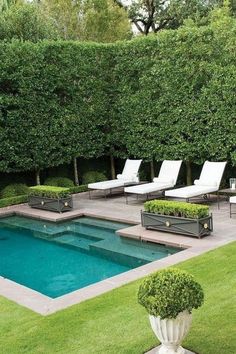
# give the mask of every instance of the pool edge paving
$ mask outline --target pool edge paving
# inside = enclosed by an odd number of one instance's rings
[[[131,224],[131,226],[121,231],[117,231],[119,235],[132,238],[138,238],[144,241],[149,241],[168,245],[170,246],[186,248],[185,250],[120,274],[54,299],[0,276],[0,295],[5,297],[35,312],[45,316],[92,298],[141,278],[159,269],[174,265],[181,262],[197,256],[236,240],[235,233],[236,219],[229,219],[226,225],[226,230],[222,227],[223,221],[226,217],[225,209],[219,211],[215,210],[217,216],[213,235],[200,240],[184,236],[178,236],[161,232],[146,230],[139,225],[140,215],[140,205],[125,205],[123,196],[118,199],[110,200],[88,201],[86,192],[80,195],[75,196],[75,210],[63,214],[59,214],[32,209],[25,204],[18,205],[0,209],[0,217],[15,215],[23,216],[57,222],[69,220],[81,216],[93,217],[118,222]]]

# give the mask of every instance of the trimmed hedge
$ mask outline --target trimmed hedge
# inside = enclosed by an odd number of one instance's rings
[[[142,158],[146,160],[181,159],[201,164],[206,159],[222,160],[226,159],[235,161],[235,138],[236,134],[235,115],[236,102],[235,97],[236,78],[235,73],[236,66],[235,57],[236,19],[219,13],[208,26],[195,27],[192,23],[177,30],[162,31],[156,36],[141,37],[132,41],[106,45],[63,41],[50,42],[44,41],[36,43],[14,41],[10,43],[0,42],[0,91],[1,99],[0,122],[0,172],[12,172],[32,170],[37,171],[71,162],[74,157],[90,158],[105,155],[113,156]]]
[[[80,186],[76,186],[69,188],[70,192],[70,193],[74,194],[78,193],[87,192],[88,190],[88,186],[86,185],[78,185]]]
[[[89,171],[85,173],[82,178],[83,184],[86,184],[98,182],[107,180],[107,178],[104,173],[96,171]]]
[[[186,272],[175,268],[171,268],[159,271],[144,279],[139,288],[138,295],[138,302],[143,306],[144,306],[149,314],[155,316],[160,316],[162,319],[167,318],[176,318],[179,313],[185,310],[189,311],[191,313],[193,309],[196,309],[202,305],[204,300],[204,295],[203,290],[200,284],[194,280],[194,277]]]
[[[29,188],[29,196],[35,196],[42,197],[59,199],[62,198],[66,198],[70,196],[70,189],[68,188],[59,187],[51,186],[34,186]]]
[[[6,207],[8,206],[15,205],[23,203],[26,203],[28,200],[28,195],[20,195],[22,196],[17,196],[9,198],[6,198],[0,199],[0,208]]]
[[[50,177],[45,180],[44,185],[54,186],[63,187],[69,188],[74,187],[74,182],[70,179],[66,177]]]
[[[20,183],[16,183],[8,185],[2,189],[0,193],[2,198],[10,198],[16,196],[20,196],[29,194],[28,193],[29,188],[26,184]]]
[[[173,201],[159,200],[151,200],[153,201],[148,201],[144,203],[144,208],[146,212],[164,215],[176,216],[194,219],[203,218],[209,216],[209,206],[197,204],[193,204],[189,203]]]
[[[87,43],[60,41],[51,42],[43,41],[36,43],[14,41],[10,43],[0,42],[0,70],[1,74],[0,83],[1,104],[0,119],[0,138],[2,142],[0,149],[0,171],[11,172],[34,170],[42,170],[48,167],[58,166],[64,163],[70,163],[74,157],[92,158],[102,155],[104,151],[106,138],[105,128],[108,119],[110,102],[109,95],[111,83],[106,79],[110,67],[107,46],[93,43]]]

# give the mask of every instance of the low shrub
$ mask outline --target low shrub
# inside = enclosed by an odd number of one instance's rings
[[[74,182],[70,179],[66,177],[50,177],[45,180],[44,185],[54,186],[63,187],[69,188],[74,187]]]
[[[138,293],[138,302],[145,307],[148,313],[156,317],[159,316],[163,319],[166,318],[176,318],[179,313],[185,310],[189,311],[191,313],[193,309],[196,309],[202,305],[204,300],[204,294],[201,285],[195,281],[193,276],[184,271],[172,268],[159,271],[144,279],[139,288]]]
[[[209,206],[204,205],[187,203],[183,202],[170,201],[162,200],[154,200],[146,202],[145,201],[144,207],[145,211],[152,213],[160,214],[164,215],[177,216],[194,219],[199,218],[203,218],[209,216]]]
[[[82,180],[83,184],[86,184],[98,182],[107,180],[107,178],[104,173],[96,171],[88,171],[82,176]]]
[[[26,184],[20,183],[16,183],[14,184],[10,184],[3,188],[1,192],[1,197],[4,198],[9,198],[22,195],[27,195],[28,193],[29,188]]]
[[[78,185],[80,186],[76,186],[69,188],[69,189],[72,194],[80,193],[88,191],[88,186],[86,185]]]
[[[17,196],[9,198],[6,198],[0,199],[0,208],[6,207],[9,206],[18,204],[25,203],[28,201],[28,195],[20,195],[22,196]]]
[[[29,196],[34,196],[50,198],[56,198],[54,199],[62,198],[66,198],[70,196],[70,192],[69,188],[58,187],[52,186],[48,186],[42,185],[44,186],[34,186],[29,188]]]

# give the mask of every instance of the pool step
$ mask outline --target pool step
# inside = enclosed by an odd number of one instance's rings
[[[130,240],[127,242],[123,239],[113,243],[104,240],[94,244],[90,245],[90,249],[95,252],[108,257],[116,261],[124,263],[124,261],[127,261],[127,265],[131,266],[135,266],[142,265],[155,260],[163,258],[169,255],[168,248],[164,254],[163,251],[163,247],[159,250],[157,245],[154,246],[150,244],[143,244],[141,248],[139,243],[139,245],[132,241],[132,248],[127,246],[130,245]]]
[[[77,248],[87,250],[89,251],[91,243],[97,242],[93,239],[84,237],[81,235],[80,237],[78,234],[74,233],[71,233],[67,232],[69,233],[65,233],[60,236],[54,237],[53,240],[54,241],[56,242],[65,244],[76,247]]]
[[[73,219],[73,223],[83,225],[88,225],[105,230],[115,231],[123,228],[127,228],[129,226],[128,224],[110,221],[105,220],[97,219],[86,217],[81,217],[81,218],[74,220]]]
[[[99,239],[109,239],[114,238],[114,231],[116,230],[112,230],[105,228],[95,226],[91,226],[84,224],[76,223],[75,222],[71,228],[71,230],[75,233],[81,234],[93,237]]]
[[[0,220],[0,225],[5,226],[9,228],[15,229],[28,230],[32,232],[39,232],[43,234],[48,235],[49,237],[63,232],[66,231],[67,227],[62,225],[54,224],[47,222],[43,222],[40,220],[38,220],[20,217],[15,216],[7,218],[1,219]]]

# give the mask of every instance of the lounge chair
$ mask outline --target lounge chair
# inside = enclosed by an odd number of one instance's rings
[[[137,196],[137,198],[140,194],[142,196],[146,196],[146,199],[148,199],[149,195],[153,195],[152,194],[157,192],[161,192],[167,189],[172,188],[176,185],[177,180],[182,162],[182,160],[173,161],[169,160],[164,160],[162,163],[159,173],[158,177],[153,179],[153,182],[140,185],[137,186],[127,187],[124,189],[126,196],[126,202],[128,205],[128,195],[133,194]]]
[[[223,174],[227,162],[213,162],[205,161],[201,173],[200,178],[194,181],[194,185],[176,189],[166,191],[165,194],[166,197],[183,198],[187,201],[191,198],[209,194],[216,192],[218,192]],[[217,200],[218,198],[218,193],[217,194]]]
[[[137,184],[139,181],[138,171],[141,164],[142,160],[135,160],[127,159],[124,166],[122,174],[118,174],[116,179],[112,180],[105,181],[93,183],[88,184],[89,194],[90,199],[91,195],[90,191],[93,190],[100,190],[104,191],[104,195],[106,198],[108,190],[111,194],[112,189],[124,187],[128,185]]]

